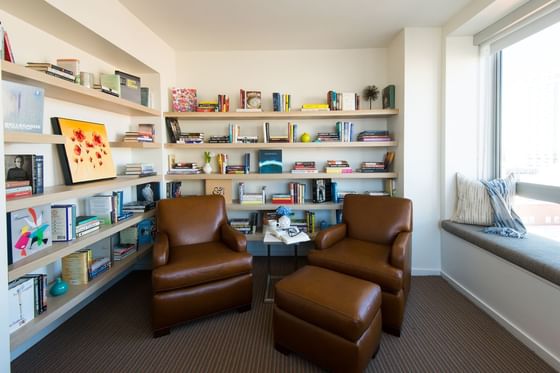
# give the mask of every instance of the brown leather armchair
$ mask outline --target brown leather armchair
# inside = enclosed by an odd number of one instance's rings
[[[152,325],[155,337],[169,334],[170,327],[205,315],[236,308],[241,312],[251,309],[252,295],[252,256],[246,252],[246,237],[228,225],[224,198],[220,196],[195,196],[160,201],[157,208],[157,225],[158,231],[153,250],[152,288]]]
[[[382,290],[382,313],[383,329],[387,332],[399,336],[403,319],[407,296],[410,288],[411,266],[412,202],[408,199],[393,197],[382,197],[362,195],[347,195],[344,200],[343,209],[343,223],[319,232],[315,239],[315,249],[310,251],[308,258],[310,264],[330,269],[378,284]]]

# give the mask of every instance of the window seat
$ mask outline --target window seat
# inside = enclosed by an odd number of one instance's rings
[[[482,233],[483,226],[471,225],[456,223],[449,220],[444,220],[440,223],[444,230],[465,240],[539,276],[559,286],[560,286],[560,242],[534,235],[528,234],[526,239],[514,239],[491,234]]]

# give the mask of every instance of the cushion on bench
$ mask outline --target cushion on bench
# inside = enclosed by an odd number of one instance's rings
[[[440,223],[444,230],[523,268],[553,283],[560,286],[560,242],[549,239],[528,233],[526,239],[516,239],[483,233],[484,226],[470,225],[453,222],[449,220],[444,220]]]

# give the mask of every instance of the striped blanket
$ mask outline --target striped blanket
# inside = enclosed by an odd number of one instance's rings
[[[494,213],[494,226],[488,227],[483,230],[485,233],[496,234],[507,237],[518,238],[525,238],[527,231],[519,216],[510,208],[506,202],[507,195],[509,186],[505,179],[495,179],[490,181],[481,181],[486,187]]]

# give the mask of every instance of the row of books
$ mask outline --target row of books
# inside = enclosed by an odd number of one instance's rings
[[[392,141],[389,131],[385,130],[368,130],[366,131],[362,131],[358,134],[357,139],[357,141],[361,142],[365,142],[388,141]]]
[[[48,289],[47,274],[28,274],[8,283],[8,299],[7,303],[9,320],[9,332],[12,333],[38,316],[47,310],[47,305],[48,301],[47,294]]]
[[[29,154],[9,154],[5,155],[6,185],[6,199],[9,200],[16,198],[28,196],[35,194],[39,194],[44,192],[44,159],[43,155]]]
[[[272,204],[301,204],[305,203],[305,199],[306,185],[301,183],[289,182],[288,185],[288,194],[272,194],[271,199]]]
[[[360,96],[353,92],[337,92],[330,90],[327,94],[327,103],[330,110],[337,110],[350,111],[359,110],[360,106]]]
[[[235,229],[245,234],[252,234],[256,233],[257,229],[258,217],[258,213],[254,212],[249,214],[248,218],[231,218],[229,221],[230,226]]]
[[[273,111],[278,112],[287,112],[291,111],[291,103],[292,99],[290,94],[285,94],[277,92],[272,92]]]
[[[287,135],[278,135],[272,136],[270,133],[270,123],[266,121],[263,125],[263,143],[292,143],[297,142],[298,137],[297,136],[297,128],[299,126],[295,123],[288,122]]]
[[[329,106],[328,104],[303,104],[301,108],[301,111],[305,112],[306,111],[330,111]]]
[[[74,72],[70,70],[57,65],[45,62],[28,62],[26,67],[37,71],[41,71],[47,74],[64,80],[69,81],[74,83],[76,79]]]
[[[166,184],[166,194],[167,198],[178,198],[182,196],[181,190],[182,182],[180,181],[172,181],[167,183]]]
[[[246,192],[245,188],[245,184],[242,182],[238,184],[239,202],[241,204],[266,204],[266,186],[262,186],[261,192],[251,193]]]
[[[316,167],[316,162],[314,161],[296,161],[294,164],[293,168],[290,172],[295,174],[299,173],[318,173],[318,171]]]
[[[324,168],[326,173],[338,174],[351,173],[353,171],[349,164],[346,160],[327,160],[327,162],[325,168]]]
[[[61,262],[62,272],[62,278],[71,285],[83,285],[94,279],[111,268],[112,264],[110,257],[105,257],[93,258],[93,250],[88,248],[74,252],[62,258]]]
[[[137,252],[137,245],[132,243],[128,244],[123,244],[121,243],[113,247],[112,251],[113,255],[113,259],[114,261],[118,261],[122,260],[131,255]]]

